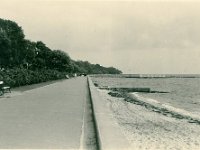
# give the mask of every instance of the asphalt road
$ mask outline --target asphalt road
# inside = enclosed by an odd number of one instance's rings
[[[83,147],[83,130],[85,127],[83,126],[84,118],[85,114],[84,113],[88,102],[88,90],[87,81],[86,77],[79,77],[67,80],[66,80],[45,86],[20,93],[11,93],[11,96],[7,95],[6,94],[4,98],[0,97],[0,149],[15,148],[20,149],[24,148],[33,149],[37,148],[44,149],[42,148],[49,149],[78,149]]]

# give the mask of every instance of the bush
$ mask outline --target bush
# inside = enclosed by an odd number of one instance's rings
[[[6,84],[12,87],[16,87],[20,86],[33,84],[43,82],[60,79],[62,79],[66,78],[66,73],[64,72],[60,72],[56,70],[45,69],[35,70],[34,71],[25,69],[23,68],[14,68],[12,69],[7,69],[3,71],[0,71],[0,80],[3,80],[5,83]]]

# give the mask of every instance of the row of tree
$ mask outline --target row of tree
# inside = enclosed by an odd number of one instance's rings
[[[16,23],[12,21],[8,20],[0,19],[0,67],[1,71],[6,70],[12,69],[11,73],[16,67],[19,72],[19,68],[23,69],[23,75],[26,70],[30,70],[26,72],[32,72],[42,70],[43,73],[45,69],[48,70],[48,73],[54,70],[57,73],[74,74],[72,73],[97,74],[118,74],[123,72],[115,68],[111,67],[104,67],[98,64],[92,64],[86,61],[76,61],[71,59],[68,54],[60,50],[52,50],[49,48],[41,41],[35,42],[25,39],[24,33],[21,27]]]

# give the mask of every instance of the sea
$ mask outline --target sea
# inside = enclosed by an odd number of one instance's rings
[[[150,88],[152,92],[153,91],[158,91],[156,92],[145,93],[139,92],[131,93],[139,99],[155,104],[159,104],[177,112],[184,113],[186,113],[190,115],[194,115],[200,118],[200,76],[198,75],[99,75],[97,76],[93,76],[92,79],[93,83],[97,83],[99,87],[107,87],[111,88],[115,87],[120,88]]]

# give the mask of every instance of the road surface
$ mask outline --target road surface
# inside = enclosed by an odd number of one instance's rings
[[[47,148],[56,149],[79,149],[84,147],[85,137],[90,138],[90,139],[94,145],[95,142],[94,138],[90,131],[89,136],[82,130],[86,128],[86,123],[83,127],[84,121],[90,122],[90,127],[93,126],[91,122],[93,120],[85,113],[92,113],[88,109],[89,107],[87,77],[79,77],[59,82],[42,87],[19,93],[14,92],[5,96],[0,98],[0,149],[15,148],[20,149],[24,148],[33,149],[37,148],[44,149],[42,148],[49,149]],[[89,118],[89,121],[83,118]]]

